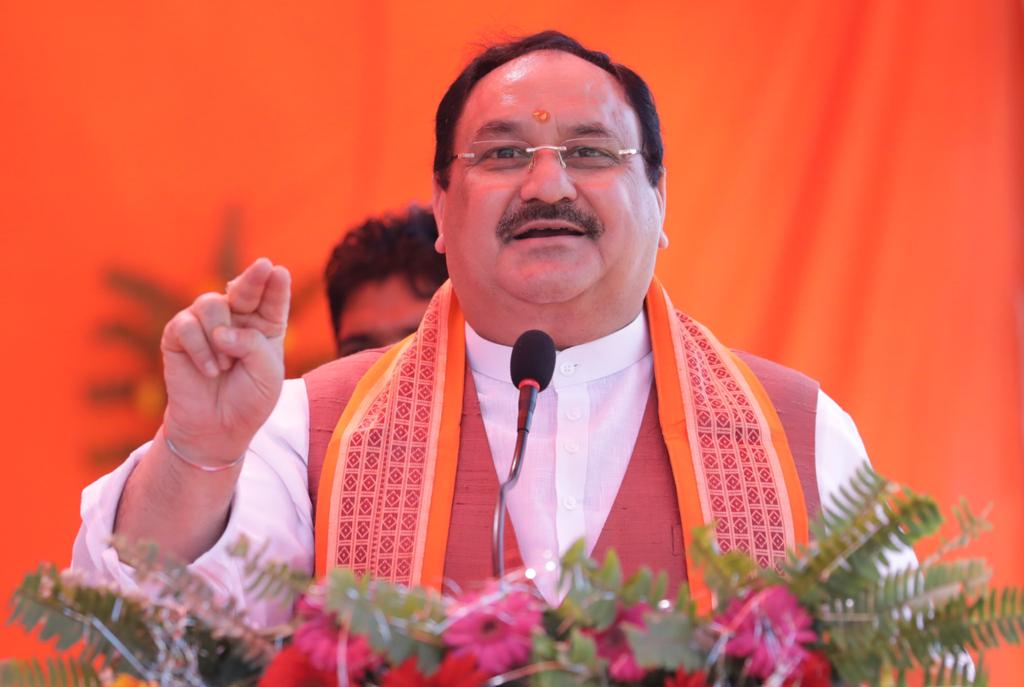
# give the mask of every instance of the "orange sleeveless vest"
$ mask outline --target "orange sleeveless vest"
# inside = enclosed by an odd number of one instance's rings
[[[600,560],[609,548],[615,548],[627,575],[645,564],[655,571],[664,570],[669,574],[669,590],[686,579],[682,526],[667,451],[658,422],[657,399],[652,387],[629,466],[593,553]],[[461,426],[461,436],[449,532],[458,536],[449,536],[444,567],[444,577],[464,589],[490,577],[491,521],[499,487],[471,373],[467,368]],[[818,383],[800,373],[749,354],[739,353],[764,386],[781,420],[795,463],[809,515],[815,516],[820,506],[815,467],[814,441]],[[309,491],[315,513],[318,486],[326,449],[339,418],[358,380],[385,349],[374,349],[333,361],[305,375],[310,415],[308,467]],[[506,523],[505,557],[508,570],[522,565],[510,519]]]

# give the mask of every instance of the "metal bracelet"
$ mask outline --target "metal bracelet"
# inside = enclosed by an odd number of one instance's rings
[[[219,466],[208,466],[197,463],[183,455],[172,442],[165,432],[162,432],[163,438],[167,446],[171,453],[183,462],[196,469],[209,473],[213,473],[220,472],[231,469],[242,463],[245,457],[245,453],[235,460],[230,463]]]

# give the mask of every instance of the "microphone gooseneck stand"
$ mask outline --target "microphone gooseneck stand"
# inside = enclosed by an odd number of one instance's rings
[[[519,390],[518,416],[516,441],[508,478],[501,484],[495,508],[492,532],[492,570],[494,577],[501,581],[505,575],[504,556],[504,537],[508,495],[519,479],[534,410],[539,393],[547,387],[553,374],[556,354],[554,342],[548,334],[539,330],[529,330],[520,335],[513,347],[510,362],[511,381]]]
[[[501,486],[495,511],[492,533],[492,574],[499,580],[504,577],[504,532],[508,493],[516,484],[520,475],[532,417],[540,387],[539,383],[532,379],[525,379],[520,384],[519,409],[519,420],[517,424],[517,436],[508,478]]]

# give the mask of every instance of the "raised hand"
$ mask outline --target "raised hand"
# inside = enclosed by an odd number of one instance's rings
[[[228,284],[226,293],[209,293],[199,296],[190,307],[178,313],[165,327],[161,344],[168,401],[164,419],[163,433],[181,453],[197,463],[213,468],[229,464],[242,455],[256,432],[269,416],[279,396],[284,378],[283,345],[290,301],[290,275],[286,269],[261,257]]]

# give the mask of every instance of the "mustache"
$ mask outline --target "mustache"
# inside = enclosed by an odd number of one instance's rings
[[[505,214],[500,220],[497,226],[497,236],[504,243],[510,242],[516,229],[525,223],[536,220],[560,220],[574,224],[585,230],[588,237],[595,238],[604,233],[603,225],[597,217],[571,204],[566,203],[552,204],[534,202],[522,206]]]

